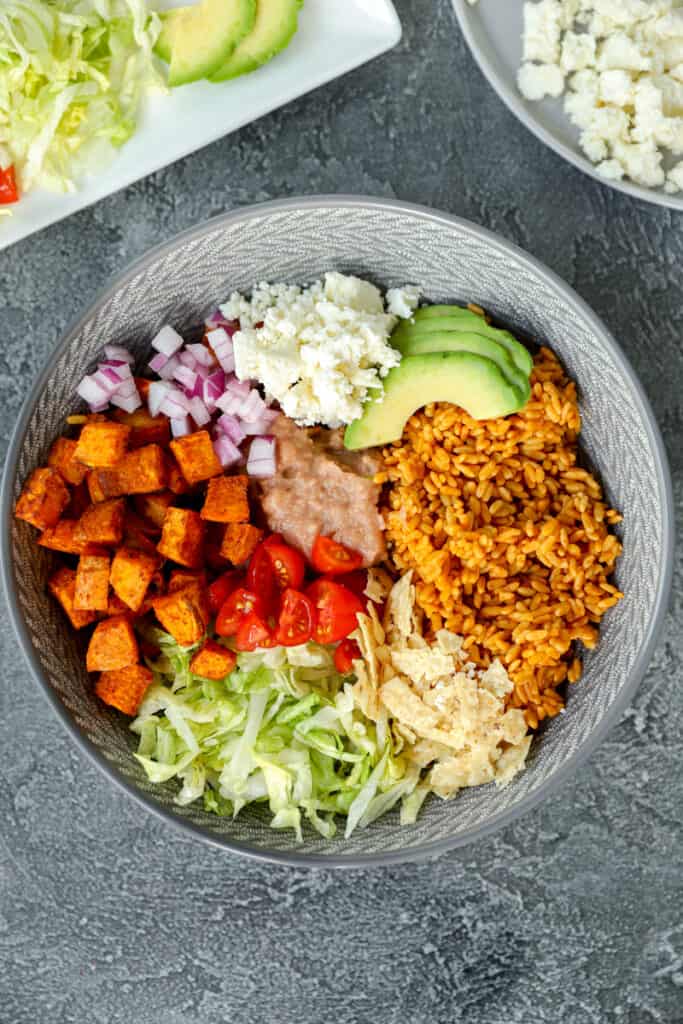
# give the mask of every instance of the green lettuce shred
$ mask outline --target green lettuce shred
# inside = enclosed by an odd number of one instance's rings
[[[175,801],[182,806],[199,800],[208,812],[235,817],[249,803],[268,804],[273,829],[293,829],[301,842],[304,820],[326,839],[336,835],[335,815],[346,816],[345,837],[371,823],[401,801],[408,804],[412,821],[421,801],[414,798],[420,771],[393,752],[389,731],[368,721],[355,707],[350,682],[335,671],[332,649],[311,643],[291,648],[279,648],[239,654],[236,667],[224,680],[212,681],[191,674],[190,663],[196,648],[179,647],[170,635],[151,629],[162,655],[149,663],[155,677],[130,728],[140,738],[136,758],[154,784],[176,778],[181,785]]]
[[[4,0],[0,5],[0,152],[4,161],[14,163],[22,193],[38,185],[56,191],[75,191],[77,179],[104,167],[136,130],[142,97],[151,89],[166,90],[152,52],[160,30],[160,16],[147,10],[145,0]]]

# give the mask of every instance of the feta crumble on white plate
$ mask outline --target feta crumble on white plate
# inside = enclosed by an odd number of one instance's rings
[[[580,130],[580,147],[599,173],[609,180],[629,179],[643,187],[661,187],[670,194],[683,190],[683,8],[678,0],[528,0],[524,3],[523,60],[516,79],[520,92],[529,102],[564,95],[564,108],[572,123]]]
[[[240,329],[233,337],[236,376],[243,380],[255,380],[262,384],[268,396],[279,403],[284,413],[301,425],[321,424],[333,428],[348,424],[359,417],[368,394],[400,360],[400,355],[389,343],[389,337],[399,317],[411,317],[421,295],[415,286],[392,289],[387,293],[387,309],[381,292],[372,283],[331,271],[324,279],[304,288],[293,285],[262,283],[254,287],[250,300],[236,292],[220,309],[226,318],[240,321]]]

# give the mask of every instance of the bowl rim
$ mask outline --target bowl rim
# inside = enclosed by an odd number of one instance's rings
[[[580,152],[566,145],[529,110],[521,94],[511,87],[476,38],[475,29],[476,8],[466,0],[451,0],[457,22],[474,61],[498,97],[518,120],[545,145],[566,161],[604,187],[642,201],[673,210],[683,211],[683,194],[669,194],[661,187],[645,187],[627,179],[619,180],[610,180],[599,173],[594,165]]]
[[[673,491],[669,464],[661,433],[646,393],[625,354],[602,321],[568,284],[533,256],[493,232],[463,218],[422,205],[391,199],[346,195],[312,195],[251,204],[208,219],[177,234],[136,258],[124,271],[109,278],[82,314],[69,324],[29,388],[8,445],[0,495],[0,522],[2,526],[0,569],[9,615],[16,637],[34,680],[79,749],[121,790],[146,809],[187,836],[193,836],[215,847],[259,861],[299,867],[357,868],[423,861],[492,834],[536,807],[568,781],[620,719],[645,674],[664,625],[673,579],[674,523]],[[526,263],[543,276],[562,294],[566,302],[597,331],[635,390],[641,404],[644,426],[655,455],[657,476],[663,499],[663,563],[658,579],[655,602],[647,633],[629,678],[606,716],[568,759],[561,774],[552,777],[512,807],[493,815],[486,823],[468,828],[463,833],[402,850],[349,855],[270,850],[214,834],[163,807],[122,776],[71,718],[40,665],[20,610],[13,569],[9,525],[13,510],[13,488],[16,469],[25,430],[58,358],[103,302],[150,263],[172,252],[176,247],[232,224],[291,209],[360,209],[397,213],[439,224],[481,238],[507,256]]]

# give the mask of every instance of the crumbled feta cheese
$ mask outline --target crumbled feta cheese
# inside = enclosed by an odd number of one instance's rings
[[[680,162],[668,171],[665,187],[665,191],[669,193],[674,193],[679,191],[683,191],[683,162]]]
[[[564,89],[564,76],[559,66],[554,64],[523,64],[518,73],[518,85],[523,96],[529,101],[538,101],[546,96],[557,97],[561,95]]]
[[[225,317],[240,320],[240,330],[233,335],[236,375],[242,380],[255,380],[262,384],[269,397],[278,401],[284,413],[303,425],[323,424],[330,427],[338,427],[359,417],[367,395],[400,359],[400,355],[388,342],[397,316],[385,310],[381,292],[369,282],[336,273],[328,273],[323,282],[318,281],[306,288],[287,285],[261,283],[254,288],[251,300],[236,292],[220,309]],[[406,302],[420,299],[416,288],[396,289],[402,293]]]
[[[562,7],[560,0],[541,0],[537,3],[528,2],[524,3],[524,52],[523,57],[524,61],[535,61],[545,64],[556,64],[560,56],[560,42]]]
[[[523,96],[531,102],[564,94],[565,113],[580,131],[580,146],[602,175],[614,181],[626,177],[651,188],[664,184],[668,192],[679,189],[679,165],[667,176],[662,166],[665,154],[683,155],[683,5],[680,0],[528,0],[524,5],[523,62],[518,72],[518,86]]]
[[[420,289],[416,286],[407,285],[402,288],[389,289],[386,295],[387,307],[390,314],[403,319],[408,319],[412,317],[413,313],[417,307],[421,294]]]

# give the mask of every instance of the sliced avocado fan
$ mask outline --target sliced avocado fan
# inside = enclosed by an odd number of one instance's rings
[[[255,22],[256,10],[256,0],[202,0],[201,4],[181,12],[171,19],[171,56],[169,72],[169,85],[178,86],[209,77],[224,64],[244,37],[250,32]]]
[[[168,11],[158,12],[162,25],[160,33],[154,48],[154,51],[158,57],[170,65],[172,53],[173,35],[180,17],[193,9],[189,6],[177,8]]]
[[[253,27],[250,32],[220,66],[210,76],[212,81],[219,82],[248,73],[263,65],[288,45],[297,30],[298,16],[303,0],[256,0],[256,15]]]
[[[390,340],[392,345],[397,348],[405,355],[412,354],[412,347],[417,337],[422,337],[427,333],[458,332],[463,331],[472,332],[497,342],[507,350],[514,363],[527,378],[533,369],[533,361],[529,352],[510,332],[490,326],[483,317],[466,308],[444,305],[434,305],[417,309],[412,320],[402,321],[393,333]]]
[[[398,366],[390,370],[383,382],[383,387],[375,390],[368,397],[361,417],[347,426],[344,439],[345,448],[353,450],[386,444],[400,439],[406,422],[415,411],[432,402],[447,402],[462,407],[475,419],[499,418],[516,411],[525,404],[517,389],[508,382],[498,365],[491,359],[468,351],[430,352],[429,353],[404,357]]]

